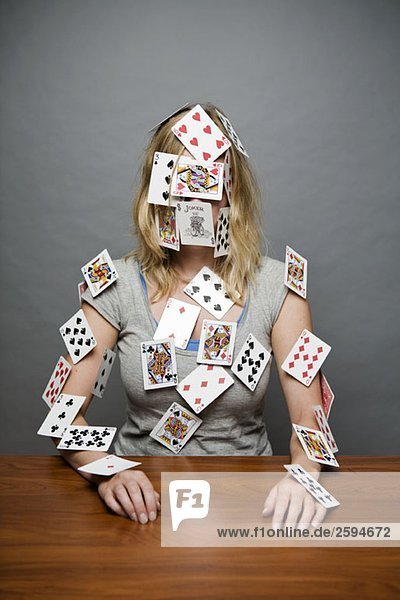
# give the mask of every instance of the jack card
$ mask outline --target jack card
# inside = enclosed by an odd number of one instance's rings
[[[288,246],[286,246],[284,283],[288,288],[300,296],[305,299],[307,295],[307,279],[308,261],[298,253]]]
[[[221,319],[228,310],[232,307],[234,303],[225,291],[222,279],[207,267],[203,267],[192,280],[184,289],[184,292],[191,297],[217,319]]]
[[[197,201],[193,201],[187,202],[183,201],[176,204],[176,214],[180,238],[182,245],[188,245],[207,246],[214,247],[215,243],[212,209],[211,204],[207,202]]]
[[[97,343],[95,339],[85,315],[82,309],[81,309],[74,315],[63,325],[59,329],[61,335],[68,351],[74,364],[78,363],[83,358],[95,347]]]
[[[93,297],[96,297],[118,279],[118,274],[107,249],[105,249],[93,259],[83,266],[81,270]]]
[[[299,337],[281,367],[286,372],[293,377],[306,386],[309,387],[331,350],[331,347],[305,328]]]
[[[159,242],[161,246],[178,251],[180,250],[179,232],[176,217],[176,209],[173,207],[162,207],[155,213],[156,220],[157,234],[159,238]]]
[[[144,390],[149,390],[175,386],[178,382],[177,367],[175,353],[175,344],[172,338],[161,340],[153,340],[141,343],[142,367],[144,386]]]
[[[104,393],[105,388],[111,373],[112,367],[116,357],[116,353],[112,350],[108,348],[105,348],[100,366],[97,374],[96,379],[92,388],[92,394],[98,397],[102,398]]]
[[[174,402],[164,414],[160,420],[149,434],[152,438],[160,443],[176,454],[178,454],[183,447],[189,440],[201,424],[202,420],[180,405]]]
[[[155,204],[169,207],[172,200],[171,193],[171,186],[175,165],[178,159],[178,155],[160,152],[155,152],[153,159],[153,163],[147,200],[151,204]]]
[[[237,323],[234,322],[203,320],[203,324],[197,358],[197,362],[201,363],[228,366],[232,364],[235,339],[236,335]]]
[[[230,139],[234,144],[238,151],[247,157],[249,156],[232,125],[228,118],[219,111],[217,109],[218,116],[222,123]]]
[[[216,228],[217,228],[216,238],[214,252],[214,258],[227,255],[229,250],[229,219],[230,211],[229,207],[224,207],[219,209],[218,216],[217,224]]]
[[[60,356],[44,391],[42,398],[50,408],[52,406],[61,392],[64,385],[71,371],[71,367],[67,360],[64,357]]]
[[[299,425],[293,423],[293,427],[306,454],[310,460],[323,464],[332,465],[338,467],[339,465],[322,432],[321,431]]]
[[[234,383],[233,379],[223,367],[212,365],[200,365],[185,378],[176,388],[180,394],[196,413],[200,412],[210,404]]]
[[[109,476],[137,466],[143,463],[131,461],[111,454],[103,458],[96,460],[78,468],[79,471],[99,475]]]
[[[322,406],[318,405],[313,405],[313,410],[321,432],[323,433],[331,449],[335,454],[339,450],[326,417]]]
[[[256,339],[254,335],[249,334],[236,359],[232,366],[232,372],[252,391],[254,391],[271,357],[271,353]]]
[[[63,436],[64,432],[74,419],[85,400],[85,396],[77,396],[66,394],[60,394],[36,434],[60,438]]]
[[[86,426],[70,425],[66,430],[56,449],[75,450],[107,451],[111,444],[117,430],[117,427],[106,427]]]
[[[154,335],[154,340],[169,338],[173,338],[177,348],[186,349],[200,312],[200,307],[171,297],[168,300]]]
[[[326,490],[326,489],[299,464],[293,464],[289,465],[284,465],[285,469],[319,502],[326,508],[332,508],[341,504]]]
[[[224,180],[223,176],[224,164],[219,162],[208,164],[200,164],[194,160],[189,159],[185,157],[180,159],[172,181],[172,194],[175,196],[181,196],[200,199],[213,200],[221,200],[222,198]]]

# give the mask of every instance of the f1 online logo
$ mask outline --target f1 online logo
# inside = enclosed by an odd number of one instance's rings
[[[169,494],[172,524],[172,530],[177,531],[180,523],[186,519],[192,519],[205,518],[209,512],[210,492],[210,485],[208,481],[204,480],[174,480],[169,483]]]

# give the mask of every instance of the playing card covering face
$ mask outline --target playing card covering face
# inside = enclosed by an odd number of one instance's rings
[[[229,149],[225,154],[224,165],[224,186],[227,196],[229,204],[231,202],[232,188],[232,176],[231,157]]]
[[[207,246],[214,247],[215,243],[213,218],[211,205],[208,202],[194,201],[188,202],[177,202],[176,209],[176,213],[179,232],[182,245],[188,245]]]
[[[149,435],[154,439],[176,454],[180,452],[183,447],[189,440],[201,424],[202,420],[180,405],[174,402],[164,414]]]
[[[160,205],[168,207],[172,202],[173,198],[170,191],[175,165],[178,160],[178,155],[160,152],[155,152],[153,159],[153,163],[147,199],[148,203]]]
[[[81,270],[88,286],[94,298],[117,280],[118,274],[106,248],[100,254],[83,266]]]
[[[216,230],[217,230],[216,235],[214,254],[214,258],[227,255],[229,250],[229,225],[230,211],[229,207],[224,207],[219,209]]]
[[[176,216],[176,208],[172,207],[165,207],[156,212],[156,227],[160,245],[164,247],[179,251],[180,247],[179,232]]]
[[[197,161],[189,159],[185,157],[181,157],[179,161],[172,180],[172,194],[175,196],[180,196],[210,200],[221,200],[222,196],[224,180],[223,176],[224,168],[224,164],[219,162],[207,164],[201,164]]]

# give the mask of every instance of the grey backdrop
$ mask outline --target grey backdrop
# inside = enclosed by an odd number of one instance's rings
[[[115,258],[132,248],[130,229],[130,197],[134,175],[150,127],[187,100],[211,100],[223,107],[246,144],[265,191],[264,207],[271,255],[282,259],[286,242],[309,258],[309,294],[315,332],[334,347],[324,369],[336,395],[330,421],[342,454],[399,454],[399,350],[399,123],[400,5],[399,1],[335,0],[204,1],[8,0],[1,3],[1,282],[2,286],[1,449],[3,453],[55,453],[52,442],[35,434],[47,411],[41,395],[58,355],[66,351],[57,328],[78,309],[77,288],[81,265],[106,246]],[[287,454],[290,428],[286,405],[275,374],[268,391],[265,417],[275,454]],[[124,393],[115,368],[104,400],[94,400],[87,416],[91,424],[121,425],[124,419]]]

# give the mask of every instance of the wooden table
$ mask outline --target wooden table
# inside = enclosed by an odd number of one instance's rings
[[[1,519],[1,598],[83,598],[106,598],[175,599],[219,599],[296,598],[387,599],[400,597],[400,549],[379,547],[349,548],[161,548],[160,543],[160,517],[154,522],[142,525],[108,513],[94,488],[68,467],[60,457],[2,456],[0,460]],[[160,471],[282,471],[282,465],[289,462],[289,457],[172,457],[131,457],[143,463],[141,467],[160,491]],[[372,457],[340,456],[341,471],[400,471],[400,457]]]

